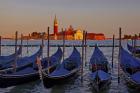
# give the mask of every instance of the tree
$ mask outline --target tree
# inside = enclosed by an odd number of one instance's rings
[[[33,36],[33,37],[38,35],[38,33],[36,32],[32,32],[31,36]]]

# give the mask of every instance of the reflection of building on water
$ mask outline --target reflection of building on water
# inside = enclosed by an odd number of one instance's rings
[[[64,34],[62,31],[59,31],[58,33],[58,28],[59,24],[58,26],[58,21],[55,15],[54,23],[53,26],[54,24],[53,30],[53,34],[50,34],[50,39],[53,40],[62,40],[63,39],[63,35],[65,34],[65,39],[68,40],[82,40],[83,38],[83,30],[79,29],[77,29],[75,30],[71,25],[67,28],[64,30]],[[104,40],[105,38],[104,34],[100,33],[99,34],[95,33],[87,33],[87,39],[92,40]],[[30,39],[37,39],[41,38],[41,36],[42,34],[37,32],[33,32],[30,37]],[[44,32],[45,36],[45,39],[47,39],[48,35],[45,33]]]

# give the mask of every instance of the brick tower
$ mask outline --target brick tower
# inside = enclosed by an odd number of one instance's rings
[[[54,39],[56,40],[57,39],[58,27],[58,22],[55,14],[54,25]]]

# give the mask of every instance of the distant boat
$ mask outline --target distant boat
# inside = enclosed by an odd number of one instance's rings
[[[69,79],[70,81],[72,77],[73,79],[73,77],[78,75],[77,73],[79,72],[81,64],[81,58],[80,54],[76,48],[74,47],[72,54],[67,58],[58,66],[57,67],[55,70],[50,72],[49,74],[45,71],[42,73],[43,77],[43,82],[45,87],[48,88],[52,87],[53,85],[62,84],[68,82]]]
[[[7,68],[5,66],[8,64],[12,64],[10,63],[14,62],[15,58],[16,58],[16,54],[17,54],[17,56],[21,54],[22,52],[22,47],[21,45],[17,51],[15,51],[17,52],[12,54],[8,56],[0,56],[0,70],[3,69]]]
[[[33,61],[33,62],[34,63],[30,64],[17,68],[15,72],[14,69],[7,70],[4,72],[0,74],[0,87],[4,88],[7,87],[16,85],[25,83],[33,81],[39,79],[39,74],[37,65],[36,61]],[[53,54],[50,58],[50,66],[48,67],[52,66],[50,67],[56,68],[56,67],[59,63],[60,59],[61,61],[62,56],[62,52],[61,48],[58,48],[57,52]],[[42,67],[44,71],[47,70],[48,66],[47,63],[46,59],[47,61],[47,58],[43,58],[42,62],[41,60]],[[29,59],[30,60],[35,60],[34,59],[37,60],[36,59],[37,55],[36,57],[35,55],[33,59]]]
[[[129,87],[136,88],[140,88],[140,60],[136,58],[130,54],[125,50],[124,51],[123,47],[121,47],[120,56],[120,64],[123,71],[123,74],[124,78],[126,81]]]
[[[98,92],[101,90],[106,88],[111,82],[111,76],[109,72],[109,64],[106,58],[102,52],[98,47],[96,44],[95,49],[90,60],[90,66],[91,70],[90,77],[91,83],[93,88]]]
[[[137,55],[135,56],[140,56],[140,48],[134,47],[128,44],[127,43],[127,47],[128,49],[131,53]]]

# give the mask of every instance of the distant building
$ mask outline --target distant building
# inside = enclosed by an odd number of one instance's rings
[[[105,40],[105,38],[104,34],[100,33],[97,34],[97,32],[94,37],[95,40]]]
[[[76,31],[74,35],[74,39],[77,40],[82,40],[83,38],[83,33],[80,29]]]
[[[72,26],[71,25],[67,28],[69,29],[65,29],[65,39],[68,40],[74,40],[74,36],[75,32]]]
[[[62,31],[57,34],[58,36],[57,35],[58,39],[58,40],[62,40],[63,38],[63,34],[64,36],[64,38],[67,40],[73,40],[75,38],[73,37],[75,32],[72,30],[70,29],[72,28],[67,28],[69,29],[65,29],[62,33]]]
[[[60,31],[59,33],[58,30],[58,21],[55,15],[54,24],[54,33],[52,34],[50,34],[50,39],[57,40],[62,40],[63,38],[63,34],[66,41],[67,40],[76,40],[74,39],[79,40],[81,40],[83,37],[82,31],[76,30],[74,30],[74,29],[71,25],[67,28],[63,31],[65,32]]]
[[[63,38],[63,34],[66,41],[67,40],[79,40],[83,39],[83,34],[81,30],[74,30],[72,26],[70,25],[67,30],[66,28],[63,33],[62,31],[60,32],[58,32],[57,37],[58,40],[62,40]],[[53,35],[52,34],[52,36],[53,36]]]
[[[90,40],[105,40],[105,38],[104,34],[100,33],[87,33],[87,39]]]
[[[49,35],[51,40],[62,40],[63,38],[63,34],[65,37],[64,36],[65,40],[82,40],[83,38],[83,31],[79,29],[75,30],[71,25],[67,28],[63,31],[65,32],[60,31],[59,33],[58,28],[58,21],[56,15],[55,16],[53,26],[53,33]],[[100,33],[87,33],[87,39],[90,40],[105,40],[105,38],[104,34]],[[30,34],[32,35],[28,37],[31,39],[41,39],[42,37],[42,35],[43,33],[46,40],[48,38],[48,36],[45,32],[39,33],[41,32],[34,32]],[[25,36],[26,38],[29,36]]]

